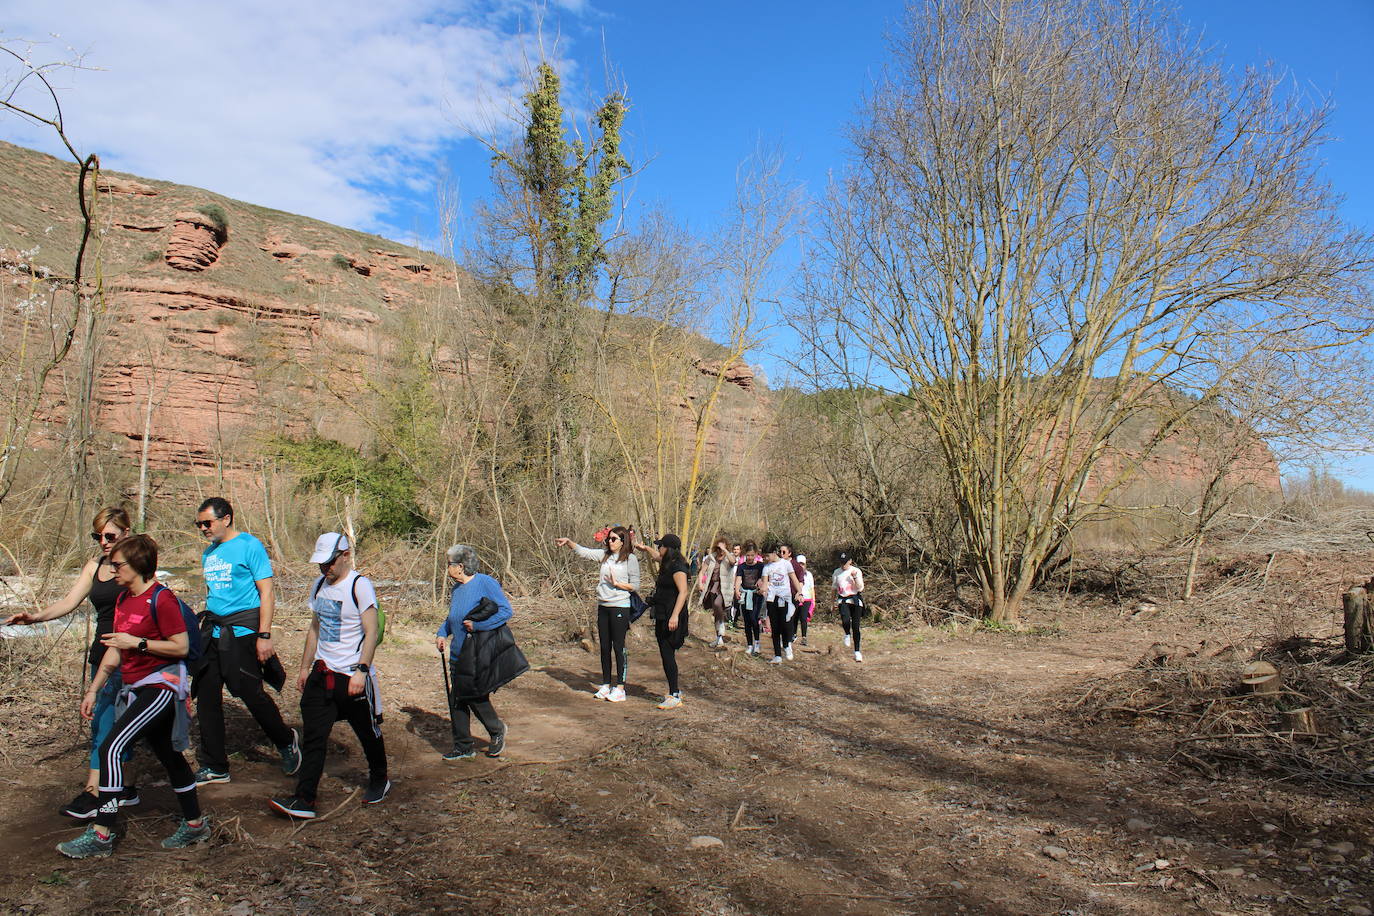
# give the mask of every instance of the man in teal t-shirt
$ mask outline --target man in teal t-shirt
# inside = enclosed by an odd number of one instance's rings
[[[207,590],[206,609],[202,624],[203,655],[196,665],[194,686],[200,729],[200,769],[195,776],[198,785],[230,782],[223,713],[223,687],[241,700],[282,755],[282,770],[290,776],[300,768],[299,733],[286,726],[276,704],[263,688],[263,667],[275,654],[271,629],[275,608],[272,567],[263,544],[252,535],[235,529],[232,505],[223,497],[213,497],[202,502],[195,524],[209,542],[201,557]]]

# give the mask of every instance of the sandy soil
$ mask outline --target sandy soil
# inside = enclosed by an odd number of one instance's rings
[[[1127,672],[1152,642],[1215,640],[1217,627],[1168,607],[1146,622],[1101,604],[1036,612],[1042,635],[935,630],[867,633],[862,665],[843,648],[838,625],[822,622],[794,663],[774,667],[744,656],[737,634],[727,651],[713,651],[694,636],[681,654],[686,705],[669,713],[654,709],[663,684],[649,626],[632,630],[630,702],[615,705],[593,700],[597,658],[530,621],[565,619],[567,607],[526,605],[513,625],[535,669],[494,698],[511,736],[504,756],[446,764],[438,756],[450,743],[437,658],[423,628],[394,623],[381,659],[394,792],[381,806],[364,807],[353,792],[364,780],[362,756],[346,726],[336,728],[318,805],[330,817],[300,826],[269,814],[265,798],[291,789],[246,713],[232,703],[231,744],[248,749],[233,763],[233,782],[201,790],[217,831],[209,845],[173,854],[156,847],[175,824],[175,804],[160,772],[143,780],[143,803],[122,818],[119,851],[107,861],[69,862],[52,845],[79,830],[55,811],[82,779],[82,740],[71,714],[25,717],[13,702],[5,719],[0,788],[8,828],[0,839],[0,908],[7,912],[480,913],[864,914],[961,912],[987,914],[1359,913],[1372,895],[1370,801],[1230,771],[1215,781],[1169,760],[1173,744],[1160,732],[1075,715],[1086,685]],[[719,839],[714,848],[691,848],[700,835]],[[282,705],[298,719],[290,687]]]

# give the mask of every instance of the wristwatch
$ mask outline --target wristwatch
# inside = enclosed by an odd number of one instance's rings
[[[370,672],[370,666],[364,663],[360,663],[353,666],[351,670],[366,674]]]
[[[256,634],[258,639],[271,639],[273,634],[269,631],[263,631]]]
[[[148,638],[141,638],[138,644],[138,651],[143,653],[147,653],[148,643]]]

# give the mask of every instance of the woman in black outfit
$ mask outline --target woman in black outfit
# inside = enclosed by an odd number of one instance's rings
[[[688,610],[686,606],[689,565],[682,553],[680,537],[672,534],[665,534],[654,542],[654,548],[642,548],[657,558],[659,564],[652,607],[656,635],[669,691],[657,708],[664,710],[676,708],[682,704],[675,653],[684,643],[688,634]]]

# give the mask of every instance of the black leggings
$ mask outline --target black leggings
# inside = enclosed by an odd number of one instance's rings
[[[860,623],[864,608],[860,599],[852,598],[842,598],[837,602],[843,629],[846,634],[852,636],[853,650],[860,651],[861,629]]]
[[[685,643],[686,633],[686,614],[684,613],[679,617],[678,630],[668,630],[668,620],[655,619],[655,634],[659,649],[669,695],[680,695],[678,666],[676,661],[675,652]]]
[[[628,607],[615,607],[599,605],[597,618],[602,677],[601,683],[621,687],[627,679],[628,661],[625,645],[626,637],[630,624]],[[612,681],[612,656],[614,652],[616,678]]]
[[[760,596],[756,590],[742,590],[741,609],[745,627],[746,643],[752,645],[761,640],[760,607]]]
[[[791,624],[787,619],[788,602],[782,599],[775,599],[767,602],[767,608],[775,656],[781,656],[784,648],[792,643]]]
[[[805,599],[797,602],[797,611],[794,620],[793,635],[799,632],[803,638],[807,637],[810,613],[814,607],[814,599]]]
[[[122,759],[129,746],[138,738],[146,739],[155,755],[165,768],[186,820],[197,820],[200,816],[194,773],[182,754],[172,748],[172,735],[178,699],[173,691],[150,685],[136,690],[128,707],[115,722],[100,748],[99,808],[95,823],[107,828],[114,826],[118,809],[118,797],[125,788]]]

